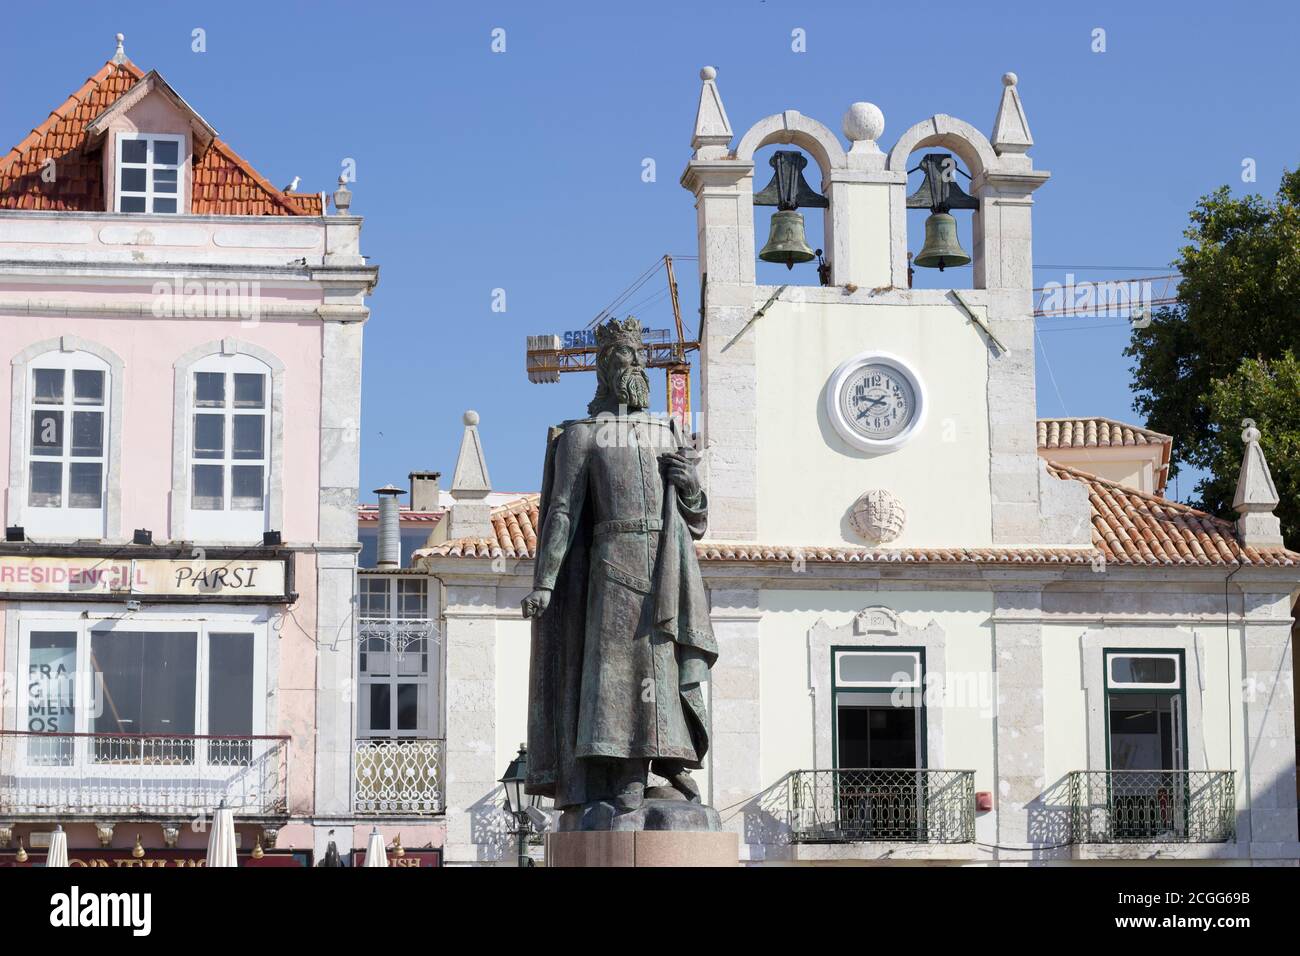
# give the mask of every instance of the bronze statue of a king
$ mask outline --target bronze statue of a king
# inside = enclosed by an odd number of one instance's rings
[[[523,602],[523,614],[533,620],[529,686],[527,792],[551,797],[562,811],[560,830],[718,829],[717,813],[704,805],[689,770],[699,768],[710,743],[702,687],[717,656],[706,594],[693,543],[705,532],[707,506],[690,449],[674,417],[651,414],[641,325],[631,317],[597,327],[597,390],[586,417],[552,427],[545,455],[534,588]],[[646,787],[651,773],[667,780],[669,787]]]

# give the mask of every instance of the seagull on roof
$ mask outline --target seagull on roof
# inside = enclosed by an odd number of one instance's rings
[[[300,182],[300,176],[295,176],[289,185],[285,187],[283,191],[288,192],[293,192],[297,190]]]

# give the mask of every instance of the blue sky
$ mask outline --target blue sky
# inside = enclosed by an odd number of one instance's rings
[[[939,111],[959,116],[990,132],[1005,70],[1015,70],[1036,144],[1030,155],[1054,177],[1035,197],[1036,282],[1115,278],[1167,271],[1196,198],[1222,184],[1270,195],[1298,152],[1294,40],[1300,20],[1295,3],[1099,3],[904,4],[786,2],[610,4],[225,3],[218,5],[65,1],[55,21],[40,3],[12,6],[0,39],[9,78],[0,97],[0,149],[16,142],[111,55],[118,30],[137,65],[158,69],[253,165],[279,185],[301,175],[303,190],[331,189],[345,157],[356,160],[353,210],[367,217],[362,247],[382,271],[366,336],[362,488],[403,482],[412,468],[453,471],[463,409],[477,408],[495,488],[535,489],[546,426],[583,409],[593,386],[588,376],[567,376],[559,385],[531,386],[522,373],[525,335],[581,327],[663,253],[695,254],[693,200],[676,182],[687,159],[701,65],[712,63],[736,134],[767,114],[794,107],[834,128],[850,101],[872,100],[886,115],[885,148],[912,123]],[[1040,322],[1038,412],[1133,419],[1124,319],[1054,320]],[[679,263],[684,312],[692,327],[698,292],[692,260]],[[671,313],[662,295],[640,312],[646,324],[667,328]],[[505,29],[506,52],[491,52],[493,29]],[[1254,159],[1258,182],[1241,182],[1244,159]],[[806,52],[791,51],[791,31],[805,30]],[[506,290],[506,312],[492,311],[493,289]],[[195,28],[205,30],[206,53],[191,51]],[[1091,51],[1096,28],[1105,30],[1106,52]],[[655,182],[642,181],[644,159],[655,160]]]

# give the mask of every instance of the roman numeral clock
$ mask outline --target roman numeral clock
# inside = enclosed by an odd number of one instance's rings
[[[827,415],[841,437],[852,446],[866,452],[883,453],[897,449],[917,434],[923,425],[926,412],[925,388],[920,377],[901,359],[887,353],[873,351],[859,354],[841,364],[832,375],[826,394]]]

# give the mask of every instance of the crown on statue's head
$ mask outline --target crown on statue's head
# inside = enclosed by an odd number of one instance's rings
[[[602,350],[613,345],[627,344],[639,349],[643,344],[642,327],[639,321],[632,315],[621,321],[612,318],[605,323],[597,326],[595,331],[597,346]]]

